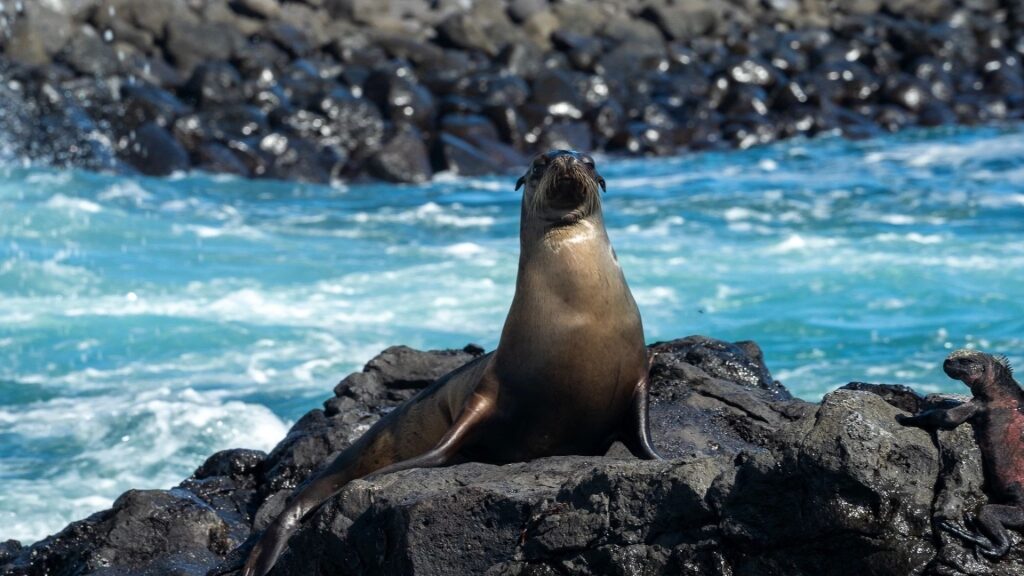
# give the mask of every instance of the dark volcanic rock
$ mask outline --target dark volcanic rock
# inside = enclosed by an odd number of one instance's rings
[[[146,103],[138,107],[120,86],[142,83],[160,87],[201,115],[214,108],[255,106],[274,119],[273,128],[286,138],[267,139],[270,129],[228,139],[173,131],[186,147],[191,166],[254,176],[313,180],[372,177],[395,181],[419,181],[442,169],[469,175],[503,171],[545,147],[567,147],[627,154],[661,155],[726,146],[746,148],[793,136],[835,133],[859,140],[906,127],[1002,121],[1024,117],[1024,10],[1005,0],[647,0],[642,2],[515,0],[374,2],[367,0],[70,0],[62,2],[0,2],[0,68],[16,85],[45,79],[54,90],[92,78],[127,100],[128,120],[88,100],[104,91],[71,93],[64,112],[53,110],[51,90],[27,90],[28,105],[49,109],[23,133],[3,133],[25,156],[62,165],[110,168],[110,149],[102,160],[103,143],[120,141],[130,129],[152,122],[165,128],[187,114]],[[484,116],[497,128],[497,135],[479,139],[441,125],[453,113]],[[404,168],[383,149],[386,142],[409,156]],[[412,145],[403,124],[418,129],[423,147]],[[63,133],[61,147],[49,144],[57,130]]]
[[[616,446],[607,457],[559,457],[502,466],[471,463],[447,468],[409,471],[351,484],[305,520],[273,574],[664,574],[803,575],[1014,574],[1024,565],[1017,550],[999,564],[977,558],[957,540],[933,529],[933,518],[957,520],[985,500],[979,453],[967,428],[933,435],[897,424],[896,414],[959,402],[957,398],[918,395],[903,387],[855,383],[827,395],[819,405],[792,399],[765,366],[760,349],[751,342],[730,343],[694,336],[652,346],[652,428],[658,449],[673,459],[661,462],[637,461]],[[127,492],[111,509],[74,524],[58,534],[24,549],[12,541],[0,546],[0,573],[13,575],[53,573],[174,574],[237,573],[252,539],[280,509],[290,492],[386,413],[440,376],[484,353],[472,345],[461,351],[422,352],[403,347],[390,348],[338,384],[333,398],[301,419],[270,455],[240,449],[213,454],[192,476],[172,491]]]
[[[84,75],[89,75],[99,77],[108,77],[117,74],[121,65],[117,54],[111,45],[106,42],[92,26],[83,25],[70,38],[60,55],[60,59],[67,63],[71,68]]]
[[[685,531],[697,532],[715,519],[706,495],[722,470],[709,461],[683,461],[642,465],[633,460],[569,457],[496,467],[476,463],[443,470],[402,472],[381,483],[356,482],[343,496],[323,507],[293,539],[291,551],[281,558],[277,574],[305,574],[313,567],[325,573],[450,574],[519,573],[533,564],[576,567],[571,573],[601,574],[630,573],[629,567],[654,569],[667,563],[668,554],[648,546],[646,542],[673,543]],[[389,535],[402,538],[401,546],[380,546]],[[636,546],[641,554],[619,554],[611,552]],[[465,531],[468,526],[478,527],[472,534]]]
[[[182,94],[200,106],[237,103],[243,99],[242,84],[242,79],[239,73],[230,63],[223,61],[214,61],[212,62],[205,62],[196,67],[191,77],[182,89]]]
[[[912,574],[922,569],[932,558],[931,508],[940,465],[934,444],[924,435],[909,433],[894,420],[899,411],[874,394],[842,390],[828,394],[811,414],[783,428],[777,438],[782,447],[773,454],[757,454],[739,467],[733,489],[721,499],[722,527],[728,541],[755,552],[733,564],[738,573],[826,574]]]
[[[443,131],[437,138],[435,160],[434,165],[442,169],[450,170],[454,174],[466,176],[475,176],[503,172],[502,164],[495,162],[484,153],[467,141]]]
[[[213,173],[223,173],[241,176],[250,176],[250,171],[246,164],[228,147],[218,143],[202,143],[193,153],[193,160],[198,169]]]
[[[384,121],[378,108],[366,99],[354,97],[349,91],[339,88],[335,88],[323,95],[319,101],[318,108],[331,122],[332,130],[337,143],[350,152],[362,158],[382,148],[385,131]]]
[[[4,574],[17,575],[94,573],[155,575],[172,573],[197,576],[205,574],[209,567],[240,542],[229,537],[229,525],[207,504],[187,490],[128,491],[116,500],[112,508],[70,525],[59,533],[22,550],[12,563],[2,567]]]
[[[363,372],[375,376],[382,385],[392,389],[423,388],[442,376],[484,353],[484,349],[474,345],[468,345],[462,350],[419,351],[405,346],[392,346],[366,364]],[[339,395],[344,391],[344,380],[335,389],[335,393]]]
[[[6,52],[7,56],[15,62],[28,65],[47,65],[53,56],[60,52],[72,35],[72,20],[68,15],[51,9],[41,3],[31,3],[27,6],[29,13],[15,19],[9,25]]]
[[[167,130],[154,123],[146,123],[135,129],[126,137],[121,154],[132,165],[144,174],[156,176],[165,176],[177,171],[183,171],[188,169],[190,164],[188,152]]]
[[[434,98],[430,92],[411,77],[411,73],[408,69],[400,67],[392,71],[385,71],[373,74],[367,79],[363,88],[365,96],[383,110],[388,118],[395,123],[409,123],[420,128],[428,128],[433,122],[435,110]]]
[[[238,33],[221,23],[195,22],[180,18],[174,18],[166,26],[166,49],[171,61],[188,75],[200,64],[213,60],[226,61],[232,57],[236,45],[241,43]]]
[[[432,175],[432,170],[428,152],[422,133],[412,126],[404,125],[387,141],[379,151],[370,158],[368,165],[369,174],[379,179],[391,182],[404,183],[415,183],[427,181]]]
[[[907,413],[915,414],[923,410],[925,406],[925,400],[911,388],[903,385],[877,384],[858,382],[852,382],[842,387],[843,390],[862,391],[873,393],[881,397],[888,403]]]
[[[8,540],[7,541],[0,543],[0,567],[4,566],[15,559],[23,547],[17,540]]]
[[[125,101],[125,119],[132,125],[140,125],[150,121],[164,127],[172,125],[175,120],[189,112],[190,108],[171,93],[160,88],[146,84],[131,84],[121,87],[120,96]]]
[[[719,18],[720,9],[715,2],[707,0],[686,0],[673,6],[655,3],[645,9],[643,16],[648,18],[658,26],[668,39],[675,40],[689,40],[705,34],[715,26]]]
[[[732,458],[741,453],[761,452],[771,447],[773,434],[790,419],[807,411],[811,406],[792,399],[784,387],[773,379],[764,363],[760,349],[752,342],[730,343],[698,336],[652,345],[651,390],[651,424],[657,448],[666,456],[717,455]]]
[[[307,140],[295,135],[274,131],[259,138],[259,150],[269,158],[265,173],[269,177],[286,180],[325,183],[330,181],[332,172],[331,168],[325,164],[325,158],[317,147]]]
[[[439,38],[443,44],[466,50],[481,52],[492,57],[498,54],[500,47],[497,43],[488,33],[481,21],[467,14],[458,14],[450,17],[440,24],[437,29]]]

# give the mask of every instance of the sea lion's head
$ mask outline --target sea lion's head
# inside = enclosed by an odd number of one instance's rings
[[[1012,375],[1012,369],[1007,359],[1002,356],[995,356],[974,350],[962,349],[950,354],[945,361],[943,367],[946,374],[951,378],[962,381],[976,394],[986,391],[994,391],[995,387],[1007,386],[1011,384],[1016,385]]]
[[[598,173],[593,158],[585,154],[569,150],[552,150],[535,157],[527,171],[517,182],[516,190],[524,186],[524,212],[555,225],[569,225],[577,223],[600,210],[600,193],[606,186],[604,178]]]

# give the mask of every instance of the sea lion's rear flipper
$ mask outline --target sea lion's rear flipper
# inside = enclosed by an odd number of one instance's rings
[[[655,449],[651,435],[649,417],[649,394],[648,390],[649,382],[646,373],[635,388],[630,412],[626,428],[623,432],[621,440],[633,455],[641,459],[650,460],[661,460],[665,459]]]
[[[273,567],[292,533],[307,515],[353,480],[359,478],[371,479],[386,473],[412,468],[435,467],[450,463],[470,436],[477,424],[493,413],[493,399],[480,391],[481,372],[487,367],[487,355],[443,377],[412,400],[382,419],[352,445],[341,453],[321,472],[295,494],[280,514],[267,528],[249,556],[242,574],[246,576],[265,576]],[[461,410],[454,421],[447,420],[449,402],[461,402]],[[417,446],[426,452],[395,462],[398,457]],[[463,385],[473,385],[467,397],[460,394]]]
[[[372,480],[382,475],[414,468],[426,468],[443,466],[452,462],[473,432],[477,425],[493,414],[494,403],[492,399],[478,392],[474,392],[467,400],[462,412],[435,447],[426,453],[390,465],[380,469],[367,476],[365,480]]]

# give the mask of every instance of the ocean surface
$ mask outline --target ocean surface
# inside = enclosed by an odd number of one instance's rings
[[[48,169],[6,160],[0,167],[0,537],[32,542],[106,506],[127,488],[170,488],[213,452],[234,446],[270,450],[297,418],[326,399],[337,381],[392,343],[427,348],[495,345],[513,292],[518,246],[519,194],[513,191],[514,176],[475,179],[446,177],[424,186],[321,186],[191,175],[161,180]],[[695,334],[759,341],[774,375],[799,396],[810,400],[853,380],[909,384],[923,391],[966,391],[941,373],[942,358],[952,349],[967,346],[1024,359],[1024,125],[908,132],[878,140],[853,142],[834,137],[793,141],[745,151],[704,153],[669,159],[597,160],[608,182],[605,206],[610,235],[642,312],[649,342]]]

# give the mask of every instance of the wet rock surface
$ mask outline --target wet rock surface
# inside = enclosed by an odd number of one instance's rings
[[[618,154],[675,154],[685,150],[754,146],[793,136],[837,133],[859,139],[906,127],[1013,120],[1024,115],[1024,8],[1017,0],[726,0],[646,0],[642,1],[490,0],[473,2],[274,0],[78,0],[61,2],[8,2],[0,4],[1,134],[9,154],[55,165],[158,175],[186,169],[308,181],[377,179],[418,183],[441,171],[469,175],[519,171],[531,154],[550,147],[572,147]],[[250,117],[241,130],[218,130],[216,117]]]
[[[652,345],[651,416],[655,444],[669,459],[661,462],[637,461],[618,445],[606,457],[559,457],[502,466],[472,463],[440,469],[404,471],[369,482],[356,481],[314,513],[295,535],[273,574],[646,574],[797,575],[1016,574],[1024,567],[1024,556],[1016,548],[1001,562],[988,561],[935,527],[943,519],[958,520],[986,500],[978,450],[967,427],[935,434],[897,424],[895,415],[964,401],[957,396],[921,396],[904,386],[852,383],[813,403],[795,399],[771,376],[757,344],[693,336]],[[0,544],[0,574],[236,574],[255,536],[276,514],[291,491],[389,411],[440,376],[485,352],[472,344],[464,349],[424,352],[397,345],[340,382],[322,409],[308,412],[269,455],[249,450],[229,450],[212,455],[192,476],[171,490],[129,491],[109,508],[29,547],[10,540]]]

